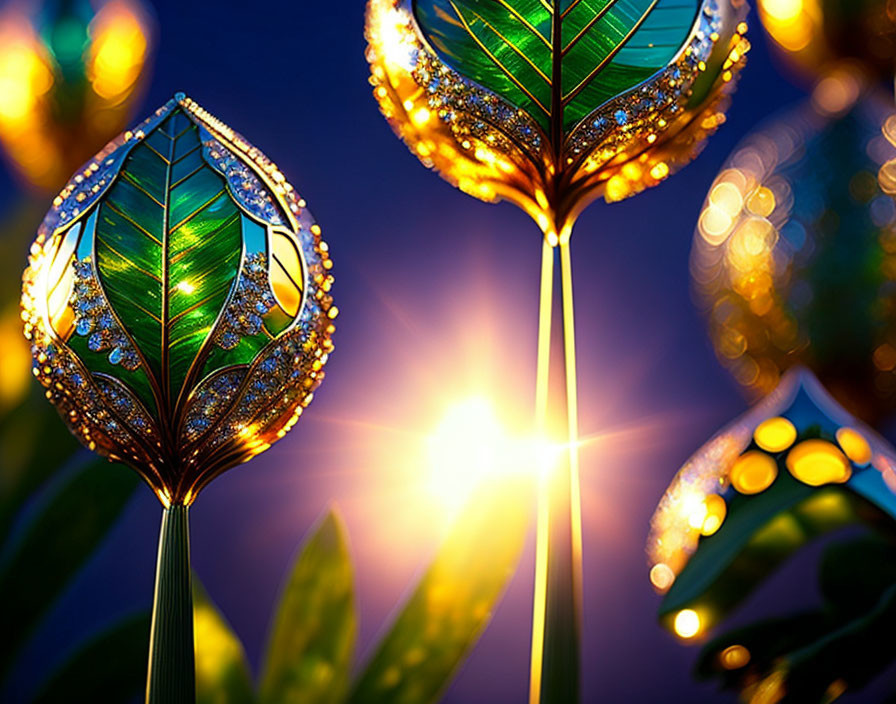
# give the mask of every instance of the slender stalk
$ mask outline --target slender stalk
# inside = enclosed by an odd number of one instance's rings
[[[176,504],[164,509],[160,534],[151,631],[146,696],[146,704],[193,704],[195,700],[195,681],[193,619],[191,584],[188,507],[181,504]]]
[[[581,516],[578,455],[575,347],[571,268],[568,240],[557,247],[543,246],[536,397],[536,422],[539,435],[561,450],[551,454],[540,475],[529,704],[573,704],[580,700],[581,581]],[[559,282],[553,274],[558,267],[561,274]]]

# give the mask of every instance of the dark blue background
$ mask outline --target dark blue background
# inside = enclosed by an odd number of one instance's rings
[[[360,2],[191,2],[155,0],[161,35],[143,115],[181,89],[249,138],[277,162],[310,204],[334,253],[339,315],[336,351],[317,399],[294,431],[265,455],[221,478],[205,492],[192,513],[194,567],[245,643],[254,668],[260,660],[270,611],[281,579],[302,535],[332,500],[346,515],[359,577],[362,655],[434,548],[441,528],[390,465],[413,466],[419,435],[438,419],[445,400],[471,392],[484,372],[491,390],[524,416],[532,406],[540,234],[524,214],[510,205],[487,205],[467,197],[425,170],[393,135],[373,102],[364,55],[363,8]],[[658,599],[648,584],[643,547],[652,510],[679,466],[710,434],[745,408],[738,389],[716,362],[688,290],[688,252],[698,212],[712,179],[737,141],[769,114],[806,97],[804,91],[780,75],[754,15],[750,34],[754,47],[727,122],[695,163],[656,189],[618,205],[595,204],[580,218],[573,240],[578,325],[582,435],[600,437],[583,455],[585,534],[585,699],[589,702],[705,702],[734,698],[693,682],[688,674],[696,650],[678,644],[654,623]],[[84,628],[150,602],[159,512],[157,501],[145,490],[130,508],[103,550],[57,607],[26,657],[19,684],[44,672]],[[524,702],[527,688],[532,555],[531,543],[504,602],[444,701],[453,704]],[[805,559],[776,578],[756,600],[772,610],[815,599],[811,566]],[[9,176],[0,176],[0,202],[8,207],[14,194]],[[843,702],[879,701],[880,692],[845,696]]]

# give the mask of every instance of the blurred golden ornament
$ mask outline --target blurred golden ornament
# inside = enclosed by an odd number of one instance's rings
[[[653,516],[647,548],[651,583],[659,593],[669,593],[661,611],[666,624],[684,638],[694,637],[680,633],[677,621],[683,610],[700,614],[700,631],[713,627],[749,588],[747,583],[768,571],[814,535],[844,525],[858,517],[854,509],[866,500],[886,513],[896,511],[896,449],[841,408],[807,369],[791,369],[778,387],[752,409],[716,434],[685,463],[666,491]],[[740,551],[746,555],[741,580],[731,574],[715,594],[708,586],[733,567],[720,559],[735,562]],[[699,568],[690,566],[705,544],[704,559]],[[688,567],[689,583],[682,586],[678,579]],[[794,511],[795,522],[787,512]]]
[[[753,398],[763,397],[778,385],[782,372],[797,363],[810,367],[840,402],[862,418],[873,422],[896,407],[896,206],[887,191],[896,190],[896,172],[889,159],[896,157],[896,149],[879,132],[890,110],[884,96],[872,90],[851,88],[856,75],[833,74],[827,79],[845,85],[839,92],[828,86],[822,98],[816,89],[812,104],[789,112],[746,138],[733,153],[712,186],[699,219],[692,252],[691,272],[698,305],[705,311],[717,356]],[[831,91],[854,97],[845,106],[829,95]]]
[[[147,9],[140,0],[103,0],[93,3],[83,0],[31,3],[22,0],[9,3],[0,14],[0,143],[19,173],[32,185],[45,190],[55,190],[101,146],[124,127],[140,87],[153,39],[154,24]]]

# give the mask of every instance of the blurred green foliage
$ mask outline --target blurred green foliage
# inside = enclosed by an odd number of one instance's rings
[[[785,704],[810,704],[831,702],[848,690],[860,690],[890,667],[896,659],[896,643],[892,636],[896,627],[896,540],[875,533],[831,543],[824,551],[819,570],[819,586],[824,600],[820,607],[761,621],[726,632],[704,646],[694,670],[699,679],[717,679],[724,688],[740,691],[745,702],[766,701]],[[750,660],[738,668],[726,663],[723,653],[737,647],[746,649]]]
[[[94,458],[78,446],[36,383],[30,383],[29,354],[18,317],[21,273],[27,249],[46,204],[23,197],[16,209],[0,223],[0,340],[4,370],[0,375],[0,549],[0,599],[8,606],[0,611],[0,693],[6,685],[25,646],[42,626],[55,603],[93,556],[135,492],[139,481],[130,469]],[[84,692],[84,701],[127,702],[141,689],[145,672],[148,613],[139,613],[86,638],[68,653],[65,660],[34,694],[34,702],[71,701],[73,691]],[[108,675],[100,698],[90,696],[100,685],[96,664],[101,662]]]
[[[487,624],[519,560],[528,521],[531,492],[525,487],[489,487],[475,496],[456,522],[392,623],[353,678],[352,674],[357,632],[354,580],[346,532],[339,514],[333,509],[320,521],[302,547],[287,578],[271,624],[269,642],[257,692],[254,696],[243,647],[210,601],[199,592],[194,600],[196,643],[198,704],[334,704],[375,702],[379,704],[428,704],[438,701]]]

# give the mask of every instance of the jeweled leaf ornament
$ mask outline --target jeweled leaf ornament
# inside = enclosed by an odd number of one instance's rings
[[[134,467],[166,506],[157,589],[189,579],[188,563],[185,567],[186,509],[213,477],[261,452],[286,433],[312,399],[332,347],[333,318],[331,261],[317,226],[305,204],[277,167],[253,145],[180,93],[138,127],[119,136],[78,172],[55,200],[39,230],[23,280],[25,332],[33,347],[34,373],[74,434],[91,450]],[[158,681],[179,678],[162,674]]]
[[[896,319],[888,302],[894,277],[888,248],[896,215],[891,198],[873,176],[896,156],[895,145],[881,136],[881,126],[892,111],[892,99],[885,91],[863,86],[853,74],[830,75],[825,85],[840,85],[847,100],[834,101],[835,113],[826,108],[828,89],[820,84],[812,101],[775,116],[744,139],[727,160],[709,191],[696,228],[691,255],[691,277],[696,302],[705,315],[717,357],[755,401],[774,389],[787,369],[799,363],[810,368],[843,406],[867,422],[876,424],[896,409]]]
[[[385,116],[419,158],[461,189],[485,201],[506,198],[528,211],[550,237],[569,231],[578,213],[598,195],[615,201],[655,184],[694,156],[702,139],[722,121],[730,87],[748,48],[740,3],[727,0],[426,0],[371,0],[368,9],[367,32],[374,93]]]
[[[686,642],[696,641],[720,624],[785,562],[812,539],[848,526],[865,525],[881,530],[892,540],[896,511],[896,448],[842,408],[807,369],[795,367],[785,374],[779,386],[751,410],[718,433],[686,462],[667,490],[652,519],[647,549],[651,583],[664,597],[658,613],[662,623]],[[819,654],[802,649],[817,640],[835,643],[848,632],[822,620],[807,642],[779,643],[785,647],[777,656],[795,655],[796,672],[781,672],[784,680],[793,675],[797,690],[807,656],[822,658]],[[853,596],[862,592],[851,573],[846,579]],[[725,669],[736,670],[746,665],[741,656]],[[757,652],[756,658],[779,659],[771,652]],[[861,684],[850,680],[850,687]]]
[[[577,701],[579,697],[580,562],[581,542],[578,478],[574,333],[569,237],[578,214],[597,197],[617,201],[656,184],[696,156],[706,138],[722,121],[734,81],[748,49],[743,0],[369,0],[367,16],[368,57],[374,94],[386,119],[421,161],[462,190],[485,201],[509,200],[528,212],[544,233],[536,394],[536,431],[566,449],[538,494],[551,510],[540,511],[532,658],[530,704]],[[562,346],[564,375],[550,375],[549,352]],[[549,424],[547,408],[565,408],[565,418]],[[552,332],[551,317],[556,314],[564,323]],[[560,270],[561,286],[553,287],[555,268]]]

